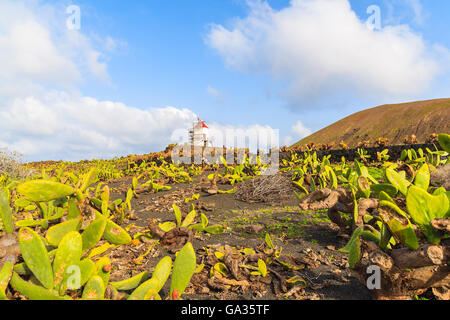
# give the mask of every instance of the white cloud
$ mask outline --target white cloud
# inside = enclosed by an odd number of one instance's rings
[[[383,19],[384,24],[399,24],[403,21],[407,21],[412,24],[423,26],[425,22],[429,17],[429,13],[425,9],[422,4],[421,0],[393,0],[387,1],[385,0],[384,3],[387,8],[387,13]]]
[[[143,110],[131,107],[119,102],[101,101],[94,98],[83,96],[78,89],[78,85],[90,77],[109,83],[109,76],[106,62],[107,58],[101,49],[110,51],[125,44],[110,37],[103,39],[97,36],[89,37],[80,31],[65,29],[65,8],[58,8],[35,1],[15,1],[1,0],[0,7],[0,147],[4,146],[23,153],[26,160],[75,160],[143,153],[160,150],[170,142],[170,134],[178,128],[190,125],[196,118],[191,110],[168,107]],[[97,43],[102,49],[96,48]]]
[[[379,31],[372,31],[367,28],[365,22],[360,20],[352,9],[348,0],[292,0],[289,6],[280,10],[275,10],[266,2],[256,0],[248,1],[250,12],[246,18],[233,20],[231,27],[227,28],[221,25],[213,25],[205,41],[221,55],[227,66],[247,73],[264,73],[288,82],[289,86],[283,94],[292,105],[308,107],[326,98],[344,94],[371,97],[399,98],[423,93],[443,70],[448,66],[448,61],[442,61],[432,47],[428,47],[424,40],[406,25],[386,26]],[[416,5],[418,15],[420,8]]]
[[[291,129],[294,134],[295,134],[296,138],[301,139],[306,137],[312,134],[312,131],[304,126],[304,124],[299,120]]]
[[[411,7],[414,13],[414,20],[418,25],[423,24],[424,20],[424,11],[423,6],[420,0],[405,0],[407,4]]]
[[[283,137],[282,141],[282,145],[285,146],[289,146],[298,141],[312,134],[313,132],[303,124],[301,120],[298,120],[296,124],[291,127],[290,134],[287,135]]]
[[[11,82],[17,88],[22,88],[22,92],[30,93],[30,88],[34,90],[47,86],[54,86],[73,89],[86,77],[91,75],[104,81],[109,79],[106,63],[101,61],[103,57],[100,51],[95,48],[91,40],[80,31],[65,28],[64,19],[57,19],[57,17],[65,17],[65,13],[56,13],[50,6],[40,5],[40,1],[6,1],[0,1],[0,64],[2,72],[0,74],[0,93],[12,92],[16,95],[20,91],[11,89]],[[50,21],[60,21],[60,25],[50,25]]]
[[[173,107],[157,108],[142,110],[130,107],[121,103],[106,101],[99,101],[93,98],[58,92],[54,91],[40,97],[17,98],[5,105],[0,104],[0,117],[3,121],[0,137],[1,144],[25,154],[28,159],[52,159],[77,160],[95,157],[111,157],[130,154],[145,153],[157,150],[161,150],[170,143],[170,135],[175,129],[188,127],[196,118],[194,113],[187,109],[178,109]]]
[[[112,36],[108,36],[104,39],[99,39],[100,42],[103,43],[103,46],[106,51],[114,51],[118,49],[120,49],[122,50],[127,48],[127,44],[125,41],[116,39],[111,37]]]

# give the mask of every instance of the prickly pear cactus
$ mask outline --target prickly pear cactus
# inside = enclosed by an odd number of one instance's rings
[[[107,219],[102,217],[100,217],[90,223],[83,232],[82,235],[83,247],[83,251],[85,251],[95,247],[102,237],[105,230],[105,228],[107,224]]]
[[[137,275],[127,279],[120,281],[114,282],[110,282],[111,286],[118,290],[131,290],[136,288],[151,277],[151,273],[147,271],[138,274]]]
[[[439,143],[444,150],[449,153],[450,153],[450,135],[448,134],[440,134],[438,137],[438,139]]]
[[[392,168],[387,168],[386,171],[386,175],[390,183],[394,186],[405,196],[406,196],[408,188],[411,184],[409,181],[404,178]]]
[[[194,249],[191,243],[189,241],[178,253],[173,266],[173,270],[171,280],[170,293],[170,297],[175,300],[179,298],[184,292],[189,283],[191,278],[194,273],[196,266],[196,257]]]
[[[74,231],[65,235],[61,241],[56,252],[55,257],[53,262],[54,282],[55,289],[59,287],[64,278],[66,271],[69,267],[74,265],[80,261],[82,254],[82,237],[78,232]]]
[[[103,279],[99,276],[98,275],[94,275],[86,284],[83,291],[82,298],[82,299],[89,300],[100,300],[104,299],[105,287]]]
[[[36,232],[29,228],[25,227],[20,229],[19,234],[19,243],[22,256],[27,266],[44,287],[48,289],[52,289],[54,284],[53,274],[49,256],[44,243],[41,238]]]
[[[160,260],[158,264],[156,266],[152,277],[158,279],[159,283],[159,284],[156,291],[159,292],[164,285],[170,275],[172,267],[172,259],[168,256]]]
[[[4,188],[0,188],[0,219],[6,232],[6,233],[11,234],[14,232],[14,225],[13,221],[12,212],[8,198],[8,190]]]
[[[110,242],[110,243],[118,245],[124,245],[129,244],[132,240],[129,234],[122,228],[115,223],[109,220],[108,220],[103,234],[103,238]]]
[[[97,275],[101,277],[104,283],[105,289],[108,285],[111,271],[111,263],[110,259],[106,256],[105,256],[96,261]]]
[[[22,184],[17,187],[17,192],[21,194],[28,200],[34,202],[45,202],[61,198],[72,195],[76,192],[72,187],[58,182],[47,180],[32,180]]]
[[[57,247],[64,236],[71,232],[80,230],[82,222],[82,217],[77,217],[79,218],[72,219],[65,222],[60,223],[51,227],[47,230],[46,237],[48,244],[52,246]]]
[[[131,295],[128,298],[128,300],[144,300],[145,296],[146,295],[148,291],[153,290],[157,292],[157,290],[160,286],[159,281],[157,278],[151,278],[143,283],[133,291]]]
[[[34,300],[71,300],[71,298],[66,296],[59,296],[55,291],[47,289],[32,283],[24,280],[15,272],[14,272],[11,279],[10,283],[13,288],[21,294],[29,299]]]

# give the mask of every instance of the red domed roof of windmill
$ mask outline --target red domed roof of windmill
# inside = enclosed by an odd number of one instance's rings
[[[199,119],[201,118],[198,118],[198,121],[196,125],[195,126],[196,129],[203,128],[208,128],[208,126],[204,123],[206,122]]]

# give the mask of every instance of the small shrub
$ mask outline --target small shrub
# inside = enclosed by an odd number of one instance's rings
[[[29,171],[22,164],[22,155],[15,151],[10,151],[6,148],[0,148],[0,174],[5,174],[11,177],[16,178],[22,178],[28,175]]]

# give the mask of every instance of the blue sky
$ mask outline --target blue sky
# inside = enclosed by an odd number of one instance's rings
[[[302,121],[314,131],[360,109],[392,101],[372,99],[345,100],[339,109],[331,113],[316,112],[314,108],[309,112],[304,110],[295,112],[286,107],[286,102],[276,96],[276,90],[269,89],[283,86],[283,81],[277,81],[268,76],[243,73],[226,67],[216,52],[204,43],[211,23],[226,25],[236,17],[244,18],[249,11],[245,1],[234,0],[208,1],[201,0],[187,1],[179,0],[167,1],[131,1],[125,4],[120,1],[95,1],[95,8],[92,1],[76,2],[82,9],[96,11],[95,15],[84,17],[83,27],[95,33],[114,36],[125,41],[127,45],[126,53],[113,56],[108,66],[115,89],[101,85],[83,88],[85,93],[100,98],[121,101],[140,108],[169,105],[189,108],[205,119],[233,125],[250,125],[256,123],[269,125],[283,130],[289,128],[305,115],[309,119]],[[382,11],[382,21],[392,14],[402,23],[407,23],[419,33],[423,33],[425,39],[431,42],[438,42],[450,48],[450,31],[450,24],[445,17],[445,12],[450,12],[450,3],[424,2],[423,25],[415,23],[413,10],[407,1],[398,1],[392,13],[387,5],[388,1],[358,0],[350,3],[361,20],[369,18],[366,9],[373,4],[379,5]],[[280,9],[290,5],[288,0],[267,1],[275,9]],[[213,99],[207,92],[208,85],[223,93],[222,99]],[[411,99],[440,97],[439,94],[449,94],[443,90],[431,96],[423,95],[411,96]],[[331,100],[328,105],[337,103]],[[107,29],[102,23],[106,21]],[[101,22],[97,21],[98,14]]]
[[[120,1],[95,1],[95,8],[93,1],[76,2],[82,9],[96,11],[95,15],[84,17],[83,27],[95,33],[114,36],[128,43],[127,53],[114,57],[109,64],[111,77],[117,88],[113,91],[104,87],[84,88],[86,93],[104,99],[115,99],[139,107],[172,105],[189,108],[206,119],[244,125],[265,122],[269,125],[277,124],[281,128],[283,124],[290,126],[294,124],[289,118],[301,115],[284,110],[282,100],[274,97],[268,99],[266,91],[273,86],[283,85],[266,76],[244,74],[227,68],[216,52],[205,44],[209,24],[213,23],[226,25],[236,17],[245,17],[248,11],[245,1],[232,0],[212,1],[197,0],[191,1],[176,0],[164,2],[160,1],[131,1],[125,4]],[[450,23],[446,21],[445,12],[450,12],[450,3],[424,2],[423,25],[415,23],[413,10],[407,1],[397,1],[399,5],[391,13],[386,5],[387,1],[357,0],[350,3],[362,21],[369,17],[365,10],[372,4],[379,5],[382,10],[382,21],[391,14],[421,33],[429,42],[438,42],[450,48],[450,29]],[[224,93],[224,99],[218,102],[208,96],[206,89],[209,85]],[[272,8],[280,9],[290,5],[288,0],[268,1]],[[320,122],[318,126],[337,120],[340,115],[329,114],[326,120]],[[358,106],[358,101],[348,103],[350,113]],[[273,108],[277,108],[277,120],[273,119]],[[371,106],[370,102],[358,108]],[[375,105],[387,101],[374,101]],[[101,24],[95,18],[100,15]],[[241,112],[245,112],[243,116],[236,116]],[[109,27],[104,29],[103,21]]]
[[[10,35],[9,41],[0,42],[0,48],[7,52],[29,49],[31,53],[12,66],[0,82],[0,93],[5,99],[0,104],[0,114],[7,121],[0,136],[0,144],[22,152],[27,160],[63,159],[71,160],[158,151],[168,144],[171,130],[190,122],[195,115],[218,127],[246,127],[257,126],[280,130],[281,144],[291,143],[352,113],[385,103],[449,97],[450,23],[446,15],[450,10],[449,1],[397,0],[342,0],[256,1],[232,0],[210,1],[203,0],[137,1],[98,0],[92,1],[6,1],[0,14],[19,18],[7,24],[0,25],[0,34]],[[81,30],[69,32],[63,28],[68,15],[64,10],[70,5],[80,6]],[[379,6],[381,15],[381,30],[368,31],[361,28],[370,15],[366,11],[370,5]],[[40,61],[40,54],[56,56],[37,69],[28,61]],[[18,30],[24,30],[20,35],[34,40],[17,44],[12,35]],[[24,28],[31,23],[38,25],[43,31],[35,34],[36,28]]]

